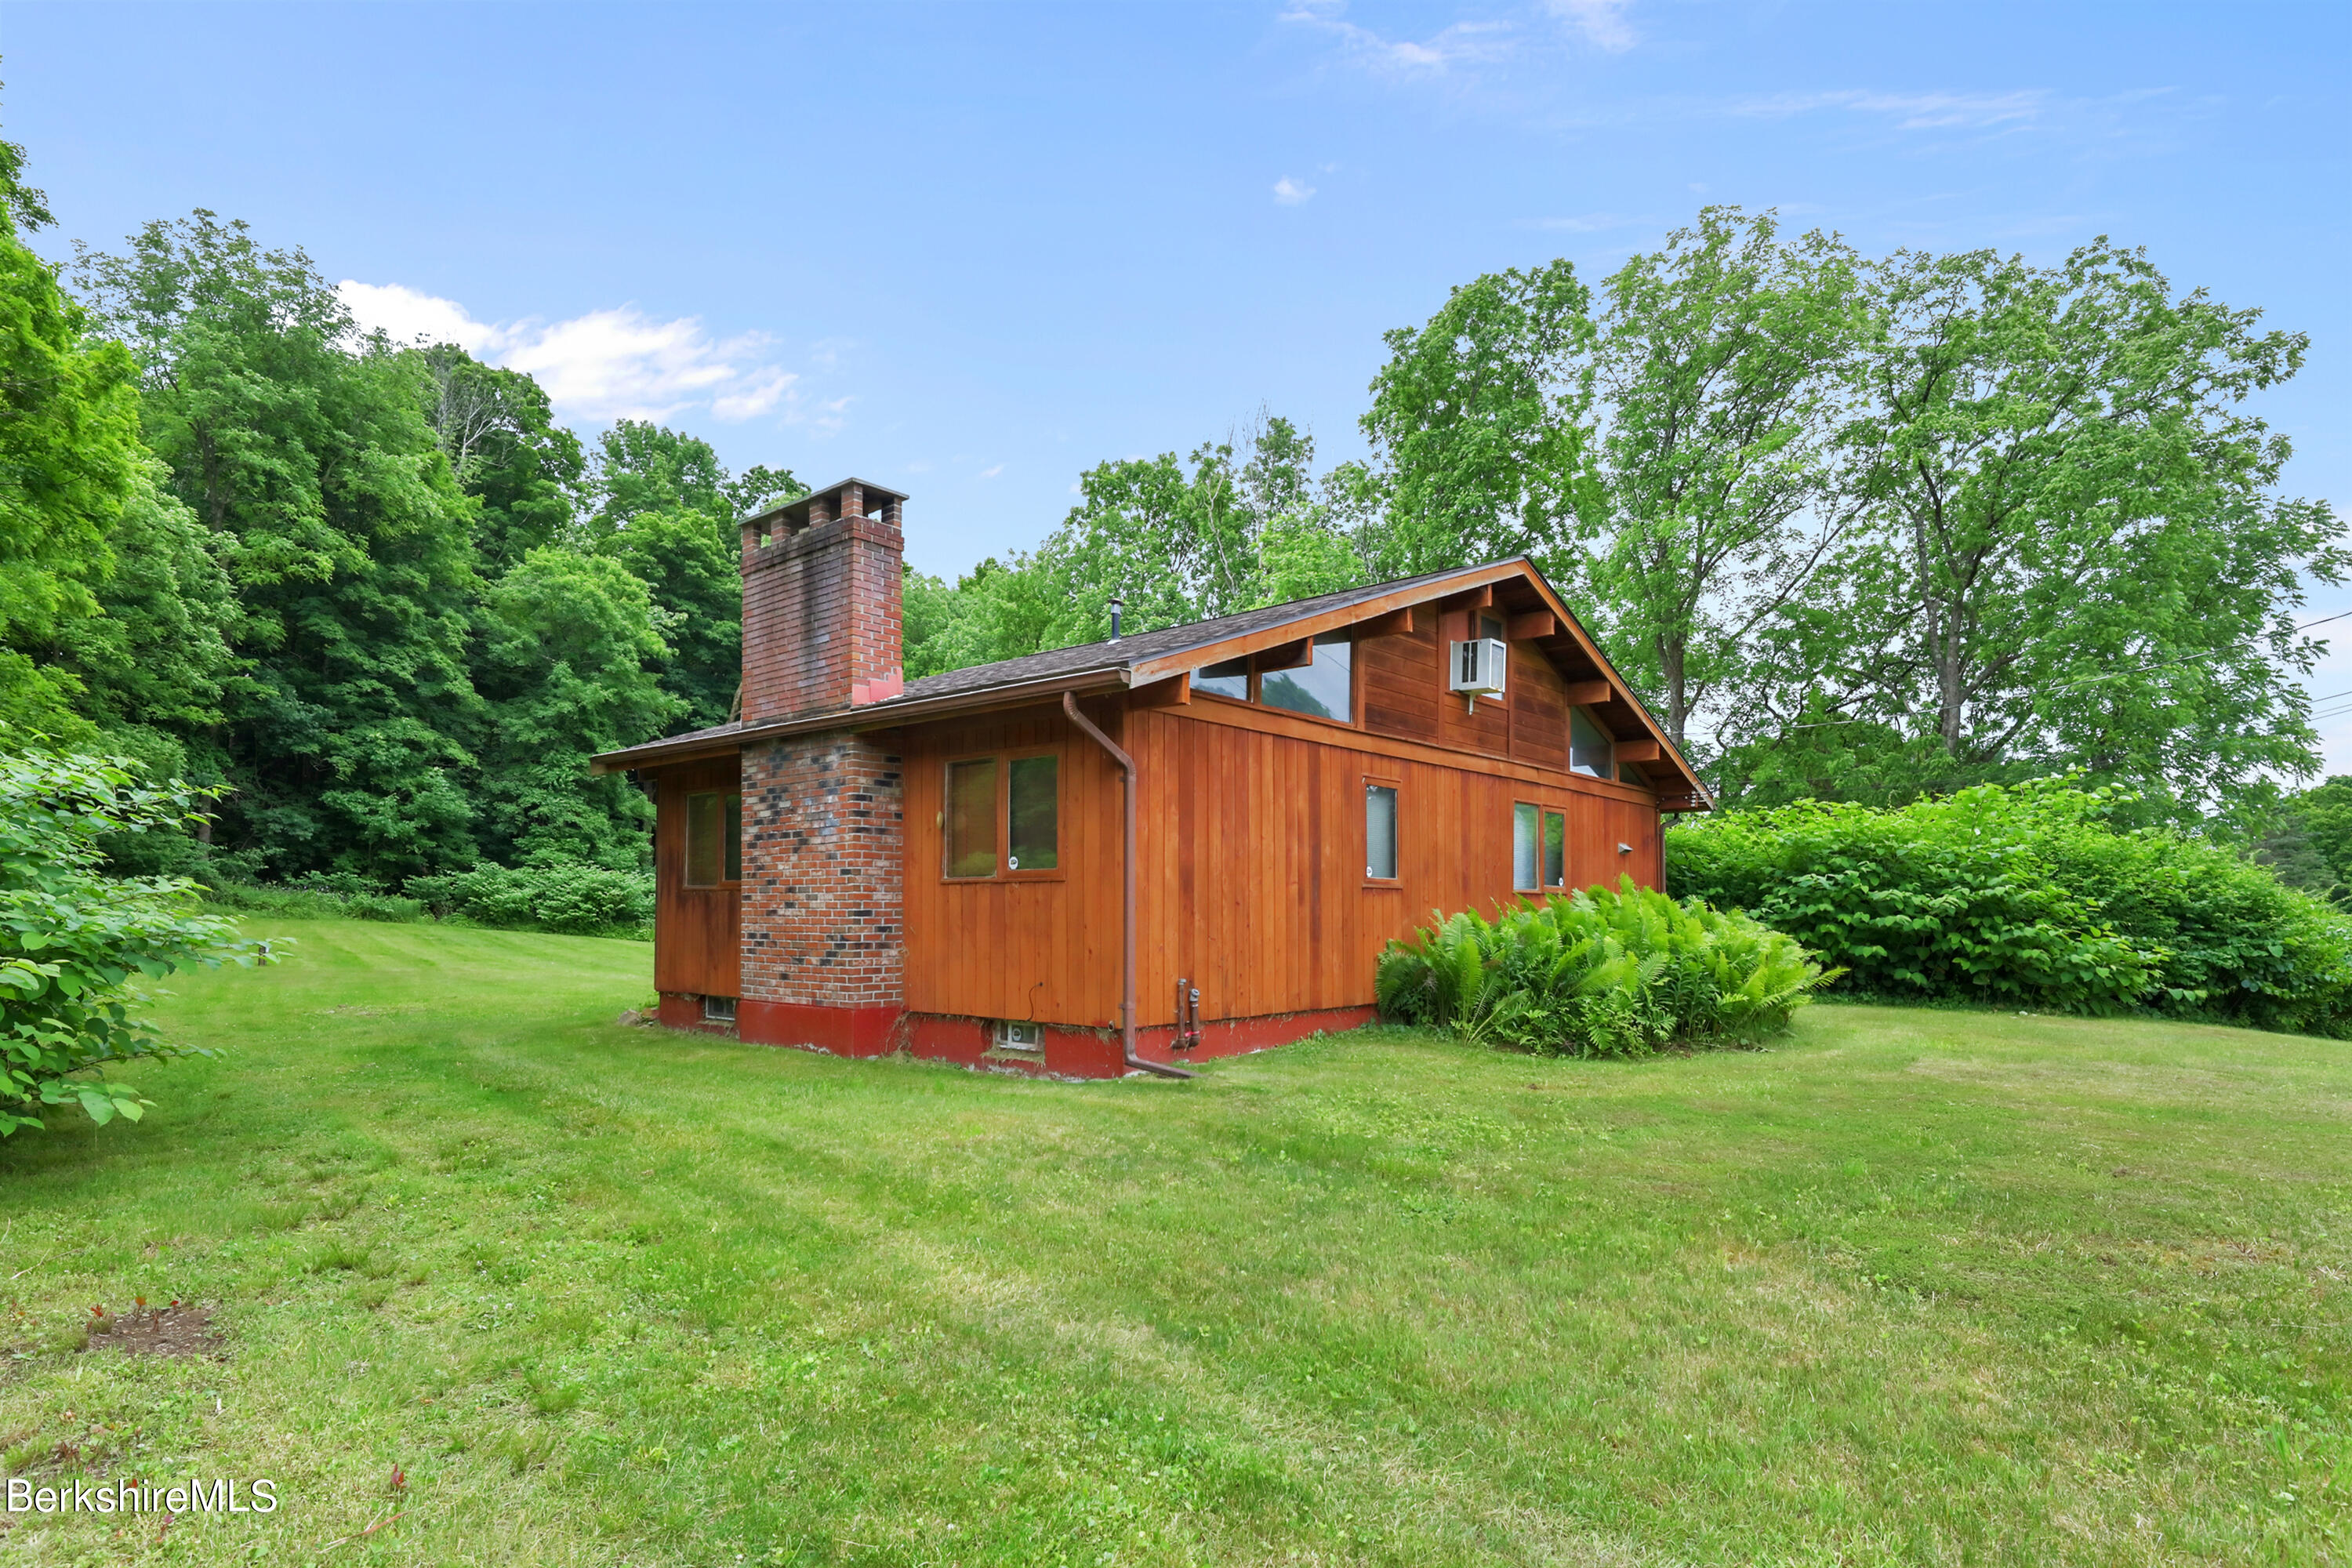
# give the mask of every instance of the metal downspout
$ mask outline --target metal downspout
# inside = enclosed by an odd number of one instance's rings
[[[1192,1079],[1197,1075],[1179,1067],[1140,1059],[1136,1052],[1138,998],[1138,773],[1132,758],[1080,712],[1072,693],[1066,689],[1062,695],[1063,710],[1068,719],[1106,751],[1122,770],[1124,806],[1122,968],[1122,1047],[1126,1068],[1174,1079]]]

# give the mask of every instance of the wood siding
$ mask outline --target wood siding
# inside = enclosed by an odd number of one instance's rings
[[[656,889],[655,984],[658,991],[730,997],[740,995],[740,891],[736,887],[700,889],[685,886],[685,800],[689,794],[711,790],[732,791],[740,789],[740,759],[730,756],[669,766],[655,773],[656,810],[655,849]]]
[[[913,1012],[1075,1025],[1104,1025],[1116,1020],[1118,1005],[1121,922],[1119,772],[1097,744],[1073,731],[1057,709],[1038,708],[990,716],[986,721],[910,727],[905,742],[907,1005]],[[1059,758],[1058,865],[1055,877],[963,880],[946,878],[943,819],[946,764],[959,758],[1034,752],[1049,749]],[[1088,717],[1118,736],[1117,708],[1088,702]]]

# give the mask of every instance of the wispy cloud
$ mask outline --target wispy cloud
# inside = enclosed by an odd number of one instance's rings
[[[1006,465],[1001,462],[980,471],[976,477],[982,479],[992,479],[1001,475],[1004,470]]]
[[[1354,63],[1383,74],[1435,75],[1463,65],[1490,62],[1507,57],[1515,46],[1517,30],[1511,23],[1496,21],[1460,21],[1423,40],[1391,39],[1346,19],[1344,0],[1297,0],[1280,19],[1315,28],[1329,35]]]
[[[1548,0],[1548,10],[1582,35],[1586,41],[1608,52],[1621,53],[1632,48],[1639,38],[1624,17],[1630,0]]]
[[[1297,205],[1305,203],[1316,194],[1316,187],[1288,176],[1284,176],[1276,181],[1272,188],[1275,201],[1279,205]]]
[[[786,423],[807,423],[822,430],[837,429],[847,397],[804,407],[797,393],[798,374],[774,363],[773,342],[761,333],[717,339],[694,316],[658,321],[629,304],[551,322],[534,318],[508,322],[482,322],[457,302],[396,284],[378,285],[346,279],[337,290],[363,331],[382,330],[396,342],[452,342],[485,361],[530,374],[545,388],[559,417],[570,422],[602,423],[621,418],[662,419],[698,407],[721,422],[740,423],[783,408]]]
[[[1549,231],[1578,233],[1598,233],[1624,227],[1651,220],[1632,218],[1613,214],[1603,213],[1524,220],[1523,226]]]
[[[1803,94],[1785,94],[1743,100],[1729,107],[1734,115],[1759,118],[1785,118],[1832,109],[1894,118],[1898,128],[1908,130],[1998,128],[2034,121],[2049,104],[2051,96],[2045,89],[2023,89],[1997,92],[1943,92],[1901,93],[1853,89]]]

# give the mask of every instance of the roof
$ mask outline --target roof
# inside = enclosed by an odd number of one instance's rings
[[[959,669],[909,682],[898,700],[903,701],[981,691],[1048,677],[1126,671],[1168,658],[1215,647],[1258,631],[1280,629],[1300,620],[1388,597],[1398,592],[1479,572],[1481,567],[1467,567],[1347,590],[1202,621]]]
[[[1658,740],[1664,754],[1691,783],[1696,798],[1707,799],[1696,773],[1529,560],[1521,557],[1385,582],[1202,621],[943,672],[909,682],[898,695],[877,702],[752,724],[739,721],[599,755],[593,763],[597,772],[614,772],[724,748],[730,740],[841,727],[846,719],[857,729],[873,729],[1070,691],[1119,690],[1161,679],[1202,662],[1194,655],[1230,647],[1229,658],[1349,624],[1350,610],[1379,604],[1384,610],[1444,597],[1449,585],[1463,592],[1524,574],[1563,621],[1559,633],[1624,696],[1643,731]]]

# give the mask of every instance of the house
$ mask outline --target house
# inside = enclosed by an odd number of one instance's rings
[[[1532,564],[1521,558],[1367,587],[905,682],[901,673],[902,494],[852,479],[754,518],[742,526],[743,676],[738,720],[596,757],[598,772],[631,771],[656,799],[656,982],[664,1023],[857,1056],[893,1052],[1098,1077],[1266,1047],[1371,1018],[1375,959],[1386,942],[1444,912],[1596,883],[1661,882],[1660,815],[1712,804],[1696,774]]]

